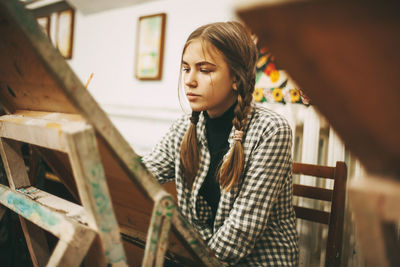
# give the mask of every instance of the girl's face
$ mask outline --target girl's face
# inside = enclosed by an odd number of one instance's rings
[[[220,116],[235,102],[237,97],[233,88],[234,83],[227,64],[222,53],[217,50],[214,46],[207,42],[202,42],[199,40],[194,40],[187,46],[183,56],[182,65],[185,93],[193,111],[206,111],[211,118]]]

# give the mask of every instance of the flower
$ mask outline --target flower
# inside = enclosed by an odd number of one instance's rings
[[[276,102],[281,102],[283,98],[283,94],[281,89],[279,88],[274,88],[272,92],[273,97]]]
[[[265,65],[268,59],[268,57],[269,56],[265,55],[263,56],[258,59],[256,67],[259,68],[263,67],[264,63]]]
[[[278,81],[280,76],[279,71],[277,70],[273,70],[272,72],[271,70],[270,76],[271,82],[274,83]]]
[[[298,102],[300,99],[300,93],[298,89],[290,89],[291,102],[294,103]]]
[[[291,103],[291,96],[290,92],[288,88],[281,88],[283,95],[283,101],[286,103]]]
[[[276,70],[275,64],[273,63],[268,63],[264,71],[265,74],[269,76],[270,75],[272,71]]]
[[[256,88],[253,93],[254,100],[257,102],[262,102],[263,98],[264,98],[263,89],[261,88]]]
[[[270,103],[274,102],[274,99],[272,95],[272,91],[273,87],[272,89],[270,88],[265,88],[264,90],[264,94],[265,100],[268,102],[272,102]]]

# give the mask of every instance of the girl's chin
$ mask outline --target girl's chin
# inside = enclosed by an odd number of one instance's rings
[[[205,108],[197,105],[190,105],[192,111],[196,112],[200,112],[204,110],[205,110]]]

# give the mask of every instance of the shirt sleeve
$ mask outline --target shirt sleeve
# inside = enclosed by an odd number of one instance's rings
[[[259,144],[250,156],[246,174],[243,178],[243,183],[237,198],[234,203],[233,207],[223,224],[208,242],[209,247],[211,248],[219,259],[225,261],[230,264],[235,264],[242,258],[249,254],[254,247],[257,240],[266,229],[271,209],[274,205],[287,178],[290,172],[292,162],[291,157],[292,133],[290,127],[279,127],[271,134],[264,134]]]
[[[169,130],[161,139],[156,145],[151,152],[143,157],[142,160],[143,163],[147,168],[155,177],[160,183],[164,183],[175,179],[175,174],[176,144],[175,140],[177,137],[177,128],[178,120],[169,128]]]

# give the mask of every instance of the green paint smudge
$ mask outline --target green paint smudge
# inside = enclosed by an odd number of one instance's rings
[[[7,202],[9,205],[14,207],[15,211],[21,215],[26,218],[30,218],[35,214],[36,214],[40,217],[41,221],[47,224],[48,225],[53,226],[57,224],[59,220],[51,211],[45,209],[39,204],[31,201],[27,201],[24,197],[16,195],[17,194],[8,194],[7,197]]]
[[[104,193],[101,187],[98,183],[93,183],[91,182],[90,184],[92,188],[93,195],[96,203],[98,213],[100,214],[104,214],[105,212],[109,210],[109,200],[105,194]]]

